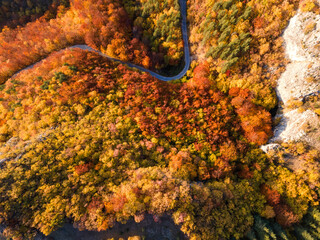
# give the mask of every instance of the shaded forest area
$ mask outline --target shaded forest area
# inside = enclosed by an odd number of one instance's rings
[[[63,7],[69,7],[69,0],[26,0],[28,1],[22,0],[13,0],[15,1],[7,0],[0,0],[0,30],[5,26],[12,28],[25,25],[26,23],[34,21],[39,18],[42,17],[46,19],[50,19],[56,17],[57,9]]]

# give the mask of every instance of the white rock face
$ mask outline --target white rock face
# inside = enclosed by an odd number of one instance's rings
[[[320,63],[319,59],[320,53],[320,16],[313,13],[306,13],[298,12],[291,20],[283,36],[286,50],[286,54],[291,63],[287,65],[286,70],[282,75],[278,81],[277,92],[279,99],[283,101],[285,109],[289,99],[301,98],[311,93],[317,92],[320,88]],[[282,117],[280,124],[275,128],[274,137],[268,142],[281,141],[296,141],[302,139],[308,140],[307,134],[305,131],[306,124],[319,122],[318,116],[313,111],[309,110],[301,113],[296,110],[292,110],[282,115],[278,115],[277,117]]]
[[[316,45],[320,43],[320,34],[319,36],[320,28],[320,16],[315,14],[311,12],[306,13],[298,12],[290,21],[288,26],[283,35],[285,41],[286,47],[286,54],[291,61],[315,61],[318,57],[320,52],[320,48],[315,48]],[[306,31],[309,29],[309,32]]]
[[[310,110],[305,111],[301,113],[299,113],[297,109],[296,109],[282,115],[282,119],[280,124],[276,127],[274,134],[274,136],[270,141],[270,142],[279,141],[277,140],[284,141],[296,141],[307,137],[307,135],[305,131],[306,126],[308,123],[312,124],[319,121],[318,118],[317,114]]]
[[[289,99],[302,97],[308,94],[318,91],[320,88],[319,74],[320,70],[319,58],[320,54],[320,16],[313,13],[304,13],[298,12],[290,21],[288,26],[283,35],[286,50],[286,54],[291,63],[287,65],[287,68],[278,81],[277,93],[280,99],[286,105]],[[308,77],[309,81],[307,81]],[[309,80],[313,79],[313,81]]]
[[[319,63],[315,63],[306,61],[300,62],[295,61],[287,65],[286,71],[283,73],[278,81],[278,86],[276,90],[281,102],[282,100],[285,106],[288,102],[288,100],[295,98],[299,98],[311,93],[315,92],[320,89],[320,83],[319,79],[317,79],[319,75],[315,76],[311,73],[319,71],[320,67]],[[308,79],[314,79],[314,82],[309,82]]]

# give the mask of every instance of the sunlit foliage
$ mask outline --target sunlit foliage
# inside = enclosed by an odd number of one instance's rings
[[[189,0],[188,14],[194,62],[183,81],[172,83],[159,81],[149,75],[107,59],[95,53],[77,49],[58,50],[76,44],[86,44],[113,57],[157,70],[179,67],[183,54],[183,45],[178,1],[138,0],[99,0],[72,0],[69,7],[58,7],[36,20],[25,24],[36,16],[15,21],[14,15],[10,21],[16,25],[24,25],[14,29],[4,28],[0,34],[0,206],[0,223],[6,226],[5,234],[16,239],[32,239],[38,230],[47,235],[70,220],[80,229],[105,230],[114,226],[116,222],[125,222],[131,219],[142,220],[147,213],[154,216],[169,215],[190,239],[214,240],[246,237],[250,239],[290,239],[290,235],[303,239],[319,236],[319,211],[316,206],[319,201],[319,152],[300,143],[283,144],[283,148],[274,154],[266,155],[258,148],[272,136],[272,119],[268,110],[277,104],[273,88],[284,63],[280,34],[297,7],[298,1]],[[298,170],[284,159],[289,155],[306,165]],[[304,1],[299,4],[311,11],[316,11],[312,1]],[[45,57],[43,61],[11,77],[15,72]]]

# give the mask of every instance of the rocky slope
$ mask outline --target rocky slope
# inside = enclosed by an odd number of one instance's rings
[[[320,90],[320,63],[319,59],[320,51],[320,16],[310,12],[303,12],[299,11],[291,20],[283,35],[286,55],[291,62],[287,65],[286,70],[282,75],[278,81],[278,85],[276,89],[279,100],[280,110],[275,118],[281,118],[280,122],[276,127],[274,131],[274,136],[269,142],[273,145],[263,146],[262,149],[266,152],[271,146],[275,147],[274,142],[289,141],[296,141],[301,140],[306,141],[313,145],[318,139],[314,138],[319,134],[309,134],[307,129],[311,127],[316,131],[319,131],[320,122],[317,114],[310,110],[305,111],[292,108],[292,100],[297,100],[301,101],[307,96]]]
[[[319,76],[320,68],[319,56],[320,52],[320,16],[310,12],[306,13],[298,12],[291,20],[283,36],[285,43],[286,54],[291,63],[287,66],[286,70],[282,75],[278,82],[277,92],[280,99],[286,105],[291,98],[298,98],[319,90],[320,88]]]

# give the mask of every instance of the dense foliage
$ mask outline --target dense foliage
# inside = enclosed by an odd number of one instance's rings
[[[169,2],[165,5],[161,4],[164,14],[157,12],[151,14],[152,8],[147,8],[148,3],[142,2],[140,8],[136,10],[138,12],[143,10],[144,18],[130,18],[121,1],[104,0],[98,2],[91,0],[82,1],[78,0],[71,1],[70,9],[60,8],[56,18],[49,21],[43,18],[34,22],[28,24],[23,28],[12,29],[4,28],[0,36],[0,83],[2,83],[9,77],[19,70],[43,58],[54,51],[77,44],[85,43],[94,48],[100,50],[110,56],[125,61],[129,61],[148,68],[161,68],[171,65],[177,65],[183,56],[181,35],[180,20],[177,10],[178,6],[176,1]],[[161,28],[166,25],[164,20],[168,15],[170,22],[170,28]],[[154,32],[155,37],[151,37],[149,33],[145,31],[149,29]],[[138,27],[145,22],[145,18],[148,24],[144,26]],[[159,30],[162,38],[157,38]],[[155,26],[151,24],[158,19]],[[131,4],[136,4],[134,0]],[[148,41],[143,38],[149,39]]]
[[[229,0],[231,1],[221,1],[215,2],[210,12],[215,13],[212,15],[207,15],[206,20],[203,24],[203,43],[210,46],[210,47],[206,55],[216,59],[218,57],[227,62],[223,65],[222,72],[224,73],[231,67],[237,63],[240,57],[244,55],[248,51],[251,40],[248,25],[244,27],[245,23],[251,20],[252,9],[250,6],[243,4],[239,1]]]
[[[272,136],[272,119],[268,111],[277,104],[273,87],[284,63],[280,34],[297,5],[297,1],[188,0],[191,39],[194,61],[185,78],[174,83],[162,82],[144,73],[107,59],[95,53],[77,49],[56,51],[75,44],[85,43],[113,57],[149,68],[167,70],[173,66],[178,69],[181,63],[183,45],[178,0],[140,0],[72,0],[69,8],[57,7],[56,17],[42,17],[23,26],[12,29],[5,27],[0,34],[0,207],[0,224],[6,225],[5,234],[15,239],[32,239],[38,230],[47,235],[70,220],[80,229],[105,230],[114,226],[116,222],[126,223],[130,218],[140,223],[148,213],[156,219],[168,214],[190,239],[214,240],[246,237],[250,239],[309,239],[319,236],[319,225],[320,167],[318,151],[301,143],[285,143],[277,150],[266,155],[258,148]],[[302,8],[317,11],[310,1],[303,1]],[[13,76],[19,70],[45,57],[46,59]],[[315,100],[301,107],[317,108]],[[29,18],[23,18],[18,24],[24,24]]]
[[[247,235],[244,239],[253,240],[274,239],[287,240],[291,239],[300,240],[312,240],[320,238],[320,213],[319,208],[310,208],[308,212],[303,219],[301,223],[293,226],[289,231],[284,229],[280,225],[273,221],[262,218],[257,215],[255,217],[255,222],[253,228]]]
[[[132,217],[143,219],[144,212],[156,215],[171,214],[175,222],[193,239],[211,239],[220,236],[229,237],[243,235],[253,222],[252,213],[257,212],[264,216],[276,216],[282,224],[289,225],[299,220],[307,210],[309,204],[315,201],[315,196],[306,179],[299,178],[281,166],[276,166],[265,157],[260,150],[255,150],[255,143],[264,143],[270,135],[270,114],[253,104],[248,91],[233,88],[229,98],[210,85],[203,84],[208,73],[205,67],[195,69],[195,78],[184,84],[169,84],[153,79],[149,76],[105,60],[98,55],[80,50],[70,50],[52,55],[45,61],[11,79],[3,85],[1,93],[1,138],[3,142],[9,140],[0,151],[5,153],[4,158],[16,159],[4,162],[0,176],[1,186],[0,214],[2,222],[7,224],[7,234],[26,238],[35,228],[46,234],[61,226],[67,217],[76,222],[80,228],[103,230],[113,226],[116,221],[125,221]],[[271,200],[269,191],[275,191],[281,200]],[[290,187],[281,180],[291,178]],[[304,189],[302,196],[299,189]]]
[[[42,16],[47,19],[55,17],[58,7],[69,7],[69,0],[36,0],[31,1],[31,0],[26,1],[22,0],[17,0],[13,1],[7,0],[0,0],[0,29],[5,26],[11,27],[11,28],[28,23],[29,21],[33,21],[37,19]]]
[[[282,45],[281,33],[294,13],[299,1],[295,0],[285,1],[262,1],[252,0],[248,1],[230,0],[188,0],[189,5],[190,37],[191,49],[197,58],[201,60],[209,56],[210,66],[212,77],[216,82],[219,89],[225,92],[232,87],[249,88],[254,94],[254,102],[271,110],[277,103],[276,96],[272,89],[276,85],[276,81],[279,77],[285,63]]]
[[[125,8],[133,20],[133,35],[138,38],[150,48],[151,53],[150,57],[152,62],[152,65],[159,69],[165,67],[178,65],[182,59],[183,55],[183,45],[181,33],[180,11],[179,2],[178,0],[165,1],[157,0],[125,0],[124,3]]]

